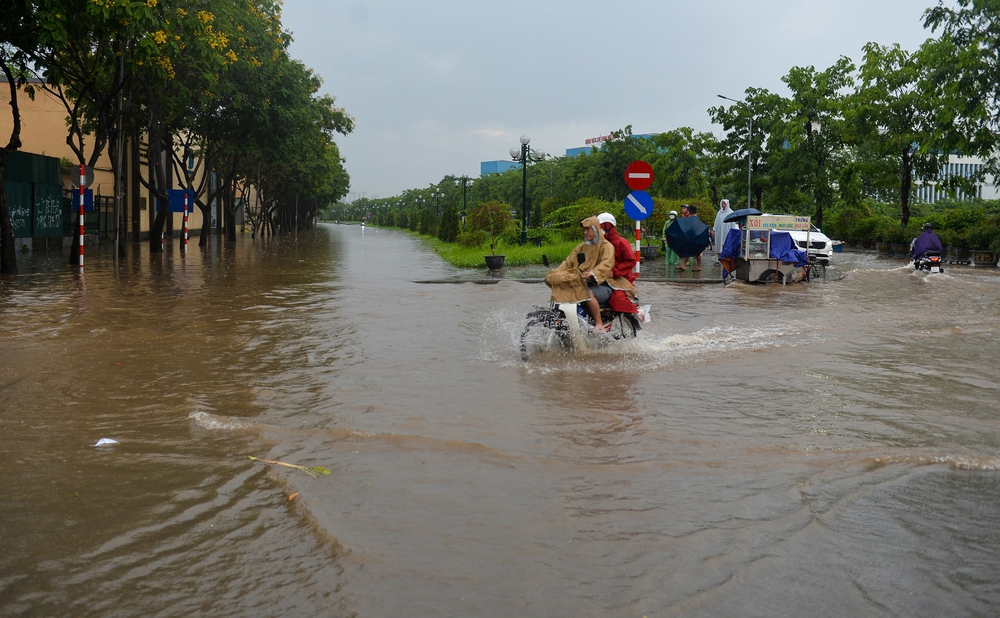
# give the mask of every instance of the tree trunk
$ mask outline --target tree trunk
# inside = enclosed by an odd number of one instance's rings
[[[201,249],[208,245],[208,239],[211,233],[211,202],[207,205],[197,204],[202,213],[202,219],[201,236],[198,244]]]
[[[6,194],[3,184],[3,171],[9,151],[5,149],[0,149],[0,274],[13,275],[18,274],[13,226],[7,201]]]

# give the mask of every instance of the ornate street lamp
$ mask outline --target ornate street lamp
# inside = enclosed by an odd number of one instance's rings
[[[509,153],[514,161],[520,162],[522,169],[522,228],[520,245],[527,244],[527,199],[526,188],[527,166],[528,162],[532,160],[540,160],[544,158],[545,153],[536,149],[533,154],[529,146],[530,138],[526,135],[520,136],[520,147],[515,146],[510,149]]]
[[[440,199],[444,194],[440,190],[436,191],[432,189],[430,197],[435,199],[435,210],[436,216],[441,217],[440,206]]]
[[[466,203],[466,195],[467,187],[473,185],[474,180],[469,178],[467,175],[464,175],[454,181],[456,187],[461,186],[463,195],[463,209],[462,207],[464,217],[467,208]]]
[[[753,115],[748,105],[744,102],[729,98],[720,94],[718,97],[723,99],[728,100],[743,106],[747,110],[749,118],[748,153],[748,197],[747,208],[751,208],[751,181],[752,159],[752,127]]]

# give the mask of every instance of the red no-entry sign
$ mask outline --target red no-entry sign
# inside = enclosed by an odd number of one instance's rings
[[[636,191],[641,191],[650,187],[653,181],[653,168],[647,163],[641,160],[630,163],[627,167],[625,173],[625,181],[629,188]]]

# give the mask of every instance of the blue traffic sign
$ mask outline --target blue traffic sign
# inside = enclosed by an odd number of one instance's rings
[[[624,201],[624,205],[625,213],[631,218],[636,221],[641,221],[652,215],[654,205],[653,199],[647,192],[638,190],[630,193]]]
[[[93,211],[94,209],[93,189],[84,189],[84,203],[85,211]],[[74,213],[79,210],[80,196],[78,188],[73,191],[73,201]]]

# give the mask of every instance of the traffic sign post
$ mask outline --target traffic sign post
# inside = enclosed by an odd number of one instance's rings
[[[189,203],[188,201],[189,197],[187,192],[184,193],[183,218],[183,242],[182,251],[186,256],[188,244],[188,221]]]
[[[78,256],[78,264],[81,270],[84,266],[84,249],[85,227],[85,207],[84,200],[87,181],[87,166],[80,164],[79,171],[79,233]]]
[[[641,221],[652,215],[654,204],[653,199],[647,192],[640,190],[635,190],[628,195],[624,202],[624,208],[627,215],[631,218],[636,221],[636,264],[633,271],[638,274],[640,271],[640,263],[639,258],[641,254],[640,246],[641,238]]]
[[[653,211],[653,198],[644,191],[652,185],[654,173],[650,164],[644,161],[638,160],[629,164],[626,168],[624,178],[628,187],[633,190],[625,200],[625,213],[636,222],[636,263],[634,269],[635,274],[640,274],[641,244],[641,221],[649,217]]]

